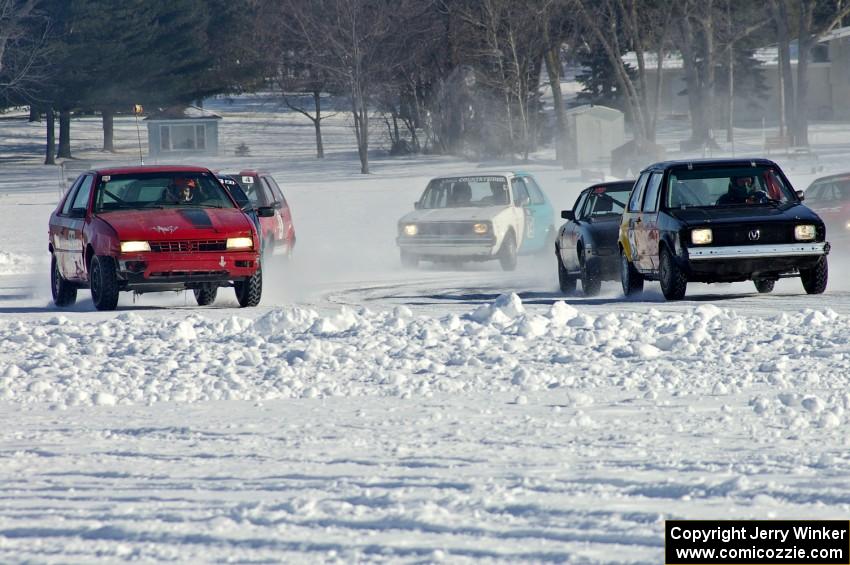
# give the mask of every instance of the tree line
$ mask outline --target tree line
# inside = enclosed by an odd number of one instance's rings
[[[122,0],[0,0],[0,106],[29,105],[33,117],[46,117],[46,162],[71,155],[71,119],[75,112],[95,112],[103,116],[104,150],[113,151],[112,118],[136,104],[153,107],[192,103],[212,95],[268,89],[277,91],[289,107],[310,119],[315,127],[317,157],[323,157],[321,123],[328,115],[322,98],[329,94],[346,101],[363,174],[369,172],[370,135],[384,129],[395,153],[424,151],[475,156],[508,156],[524,159],[542,143],[553,142],[560,162],[571,167],[570,139],[561,76],[567,62],[581,64],[582,99],[614,105],[625,111],[637,150],[655,145],[665,56],[681,58],[692,134],[684,144],[694,148],[714,144],[713,131],[724,128],[731,141],[735,97],[762,97],[765,87],[754,55],[758,47],[777,46],[781,133],[798,146],[808,144],[808,72],[812,49],[850,13],[848,0],[516,0]],[[542,89],[549,88],[554,105],[554,124],[544,119]],[[53,138],[55,116],[60,121],[58,147]],[[791,45],[798,45],[796,69],[792,68]]]

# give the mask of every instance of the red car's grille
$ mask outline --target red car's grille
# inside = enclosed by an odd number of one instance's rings
[[[226,250],[226,240],[185,240],[181,241],[168,241],[150,242],[151,252],[169,252],[173,253],[182,252],[213,252]]]

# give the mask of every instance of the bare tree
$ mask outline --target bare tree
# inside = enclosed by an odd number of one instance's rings
[[[44,63],[48,49],[46,40],[49,32],[49,21],[36,12],[40,0],[0,0],[0,98],[17,101],[27,100],[33,98],[33,90],[45,80],[46,74]]]

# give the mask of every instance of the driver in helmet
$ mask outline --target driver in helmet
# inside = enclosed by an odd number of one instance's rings
[[[739,176],[730,178],[729,186],[726,194],[722,195],[717,201],[717,205],[728,204],[738,204],[747,203],[754,193],[754,180],[752,176]]]

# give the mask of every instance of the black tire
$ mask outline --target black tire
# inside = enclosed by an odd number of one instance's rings
[[[591,297],[596,296],[600,293],[601,287],[601,280],[598,274],[591,272],[587,264],[586,258],[583,249],[579,247],[578,252],[579,263],[581,272],[582,289],[585,296]]]
[[[498,252],[498,257],[502,270],[507,271],[515,271],[517,264],[517,247],[515,237],[513,232],[509,232],[505,237],[501,246]]]
[[[262,270],[258,269],[256,273],[244,281],[235,281],[234,286],[237,299],[240,307],[255,307],[260,303],[262,292]]]
[[[418,267],[419,261],[419,257],[416,255],[406,251],[402,250],[400,253],[400,260],[403,267],[409,269],[414,269]]]
[[[776,281],[768,279],[758,279],[753,281],[757,291],[762,294],[771,293],[774,289]]]
[[[207,306],[213,303],[217,297],[218,287],[210,285],[203,286],[205,287],[193,289],[194,294],[196,301],[199,306]]]
[[[828,278],[828,266],[827,257],[825,256],[819,260],[815,267],[810,269],[805,269],[800,271],[800,277],[804,288],[807,294],[822,294],[826,289]]]
[[[629,296],[642,292],[644,287],[644,278],[642,274],[638,272],[631,262],[629,262],[624,250],[620,249],[620,265],[621,283],[624,295]]]
[[[51,259],[51,288],[53,300],[55,305],[61,307],[70,306],[75,304],[77,296],[77,287],[64,279],[59,270],[58,263],[54,255]]]
[[[117,306],[119,291],[115,262],[113,258],[105,256],[96,256],[91,260],[90,271],[90,285],[92,300],[97,310],[106,311],[114,310]]]
[[[558,273],[559,285],[560,291],[564,294],[571,294],[575,292],[576,288],[576,278],[569,275],[566,269],[563,265],[560,255],[560,251],[556,247],[556,257]]]
[[[687,284],[687,278],[675,261],[668,249],[665,247],[661,249],[660,258],[660,262],[659,277],[663,295],[668,300],[680,300],[685,296]]]

